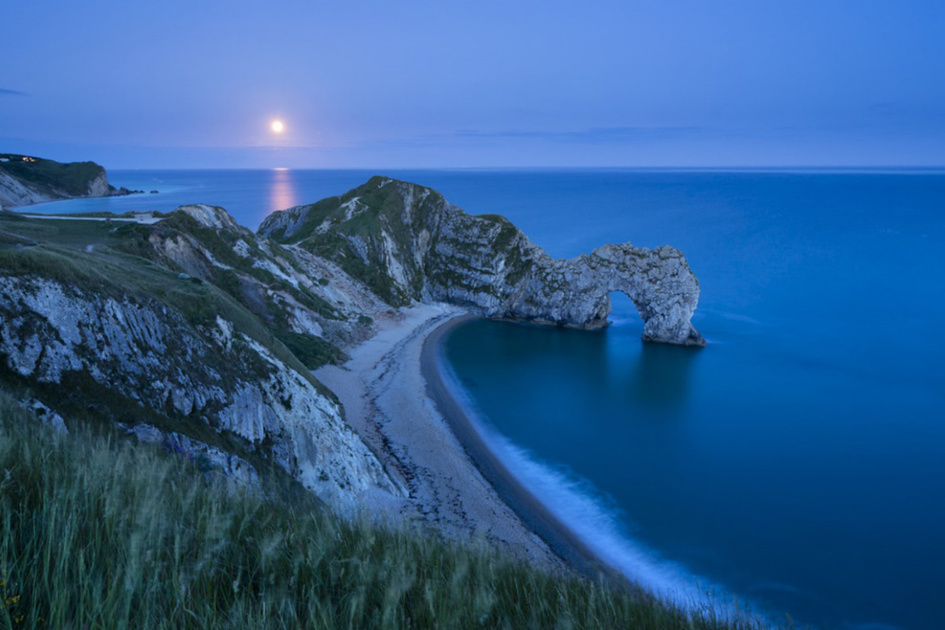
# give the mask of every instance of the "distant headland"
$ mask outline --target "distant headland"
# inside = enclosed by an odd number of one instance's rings
[[[142,193],[142,190],[130,190],[124,187],[116,188],[109,184],[106,171],[101,165],[91,161],[64,163],[32,156],[2,153],[0,157],[0,208],[12,208],[71,198],[119,196]]]

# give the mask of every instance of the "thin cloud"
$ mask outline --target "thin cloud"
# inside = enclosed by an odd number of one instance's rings
[[[618,127],[592,128],[583,130],[569,131],[523,130],[488,131],[466,130],[456,132],[455,136],[473,139],[519,139],[542,140],[551,142],[601,144],[610,143],[622,143],[634,141],[686,137],[706,134],[707,128],[692,126],[622,126]]]
[[[451,132],[372,140],[365,140],[354,145],[355,148],[383,147],[428,147],[454,143],[458,141],[471,142],[508,141],[534,141],[563,144],[614,145],[675,139],[725,135],[720,131],[706,127],[690,126],[624,126],[622,127],[607,127],[568,131],[552,130],[507,130],[489,131],[470,129],[462,129]]]
[[[26,96],[27,94],[23,92],[15,90],[0,88],[0,96]]]

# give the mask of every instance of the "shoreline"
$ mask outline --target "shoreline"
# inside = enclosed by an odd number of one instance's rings
[[[489,446],[468,412],[459,401],[443,373],[446,359],[443,355],[443,343],[448,335],[458,327],[479,317],[467,314],[452,319],[436,327],[424,338],[420,361],[420,370],[426,383],[426,392],[460,443],[466,455],[496,491],[500,499],[514,511],[527,527],[543,540],[567,565],[585,576],[595,578],[602,575],[622,582],[634,588],[643,588],[631,581],[597,554],[520,481]]]
[[[346,364],[322,366],[313,375],[336,394],[343,405],[345,421],[376,456],[401,493],[400,497],[377,489],[366,490],[358,497],[365,515],[380,522],[424,529],[460,543],[484,543],[508,556],[552,572],[573,573],[609,582],[693,611],[713,602],[693,577],[624,537],[615,527],[615,522],[593,499],[567,486],[570,481],[539,463],[476,419],[450,384],[448,365],[441,362],[442,341],[451,331],[476,317],[457,307],[441,304],[419,304],[401,311],[378,314],[374,336],[347,350],[350,358]]]
[[[625,536],[609,513],[579,489],[573,489],[570,480],[530,457],[464,406],[461,387],[450,372],[443,345],[446,337],[458,327],[480,317],[466,314],[441,323],[425,337],[420,360],[420,370],[426,383],[426,393],[460,444],[464,455],[488,482],[500,500],[512,510],[525,526],[544,542],[568,569],[592,579],[601,579],[692,612],[709,609],[726,618],[738,618],[738,610],[724,604],[719,597],[727,598],[731,595],[717,583],[691,573]]]
[[[423,351],[431,334],[468,314],[464,310],[443,304],[422,304],[376,318],[377,330],[372,337],[347,350],[350,360],[341,366],[326,365],[314,371],[314,376],[335,393],[343,405],[345,420],[372,451],[401,492],[401,497],[377,489],[364,491],[359,499],[366,515],[378,521],[433,531],[448,540],[471,544],[483,543],[507,556],[553,572],[566,572],[572,569],[499,495],[469,456],[435,401],[430,397],[421,367]]]

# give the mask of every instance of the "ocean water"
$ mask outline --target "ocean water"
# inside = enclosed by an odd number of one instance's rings
[[[642,323],[628,299],[615,294],[611,328],[590,332],[482,321],[460,327],[448,338],[444,350],[461,391],[514,469],[533,481],[541,497],[565,510],[595,547],[660,591],[675,590],[684,598],[703,588],[777,619],[784,613],[801,623],[844,628],[945,628],[945,340],[945,171],[665,171],[661,170],[389,171],[382,173],[433,187],[470,213],[504,213],[553,256],[575,256],[606,242],[629,241],[648,248],[670,243],[685,252],[703,290],[694,322],[710,344],[701,350],[641,343]],[[184,202],[224,205],[243,224],[254,229],[269,212],[344,192],[376,173],[365,171],[115,171],[109,177],[115,185],[161,191],[158,195],[58,202],[30,209],[47,212],[171,210]]]
[[[266,170],[117,170],[108,172],[109,180],[113,186],[145,191],[144,193],[121,197],[67,200],[31,206],[22,211],[34,213],[74,213],[107,211],[116,213],[157,211],[169,213],[181,205],[200,203],[222,206],[242,225],[255,230],[266,216],[271,212],[309,203],[331,196],[338,195],[363,183],[374,173],[367,171],[293,171],[282,169]]]
[[[513,199],[504,211],[553,254],[571,256],[606,241],[629,240],[645,247],[671,243],[684,251],[701,284],[702,296],[694,322],[710,343],[700,350],[640,343],[642,324],[628,299],[615,300],[614,324],[605,331],[586,332],[479,320],[460,328],[447,341],[446,351],[452,370],[484,420],[519,451],[518,469],[532,474],[542,464],[552,479],[571,481],[539,486],[550,504],[568,495],[567,486],[583,489],[611,519],[607,526],[586,534],[619,564],[642,549],[649,552],[631,568],[658,590],[678,589],[685,600],[694,583],[779,621],[784,613],[801,623],[840,628],[945,628],[945,346],[940,331],[945,320],[945,173],[647,172],[514,175],[527,198],[518,214]],[[585,506],[576,506],[571,522],[585,521]],[[540,190],[535,201],[526,190]]]

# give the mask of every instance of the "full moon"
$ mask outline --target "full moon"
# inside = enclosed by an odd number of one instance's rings
[[[271,124],[271,128],[274,133],[279,134],[283,132],[285,128],[284,123],[280,120],[273,120]]]

